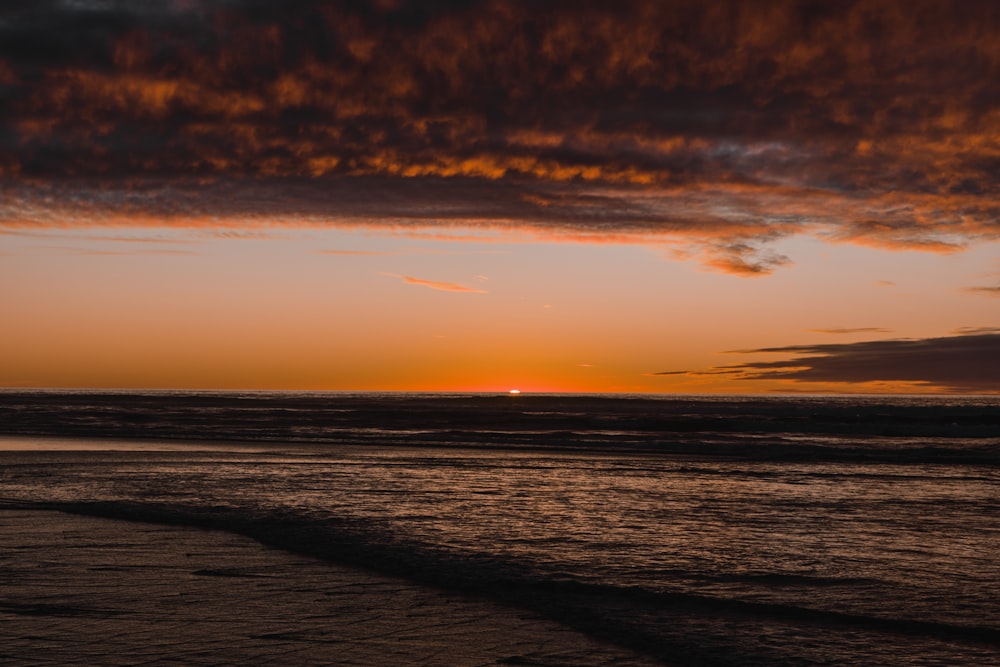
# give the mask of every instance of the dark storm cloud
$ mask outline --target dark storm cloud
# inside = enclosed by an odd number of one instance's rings
[[[720,2],[321,1],[178,0],[152,3],[52,0],[5,3],[0,11],[0,225],[95,224],[114,220],[175,224],[426,224],[429,220],[517,227],[579,240],[654,235],[692,244],[711,267],[746,275],[767,273],[789,260],[767,248],[767,242],[796,233],[882,247],[952,252],[977,239],[1000,236],[1000,92],[1000,9],[993,1]]]
[[[908,383],[949,391],[1000,392],[1000,333],[987,329],[981,333],[925,339],[880,340],[843,344],[798,345],[737,351],[743,354],[776,354],[786,358],[781,360],[753,362],[688,373],[692,375],[712,375],[723,374],[735,379],[752,380],[781,380],[816,383]],[[661,374],[674,375],[679,372],[669,371]]]

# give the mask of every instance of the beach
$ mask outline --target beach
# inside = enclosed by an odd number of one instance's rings
[[[122,521],[37,510],[5,510],[0,512],[0,659],[4,665],[268,664],[305,665],[650,665],[658,663],[621,648],[599,642],[529,612],[263,546],[248,538],[220,531]]]

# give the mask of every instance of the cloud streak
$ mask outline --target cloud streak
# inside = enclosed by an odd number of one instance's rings
[[[818,333],[840,335],[863,333],[885,333],[889,331],[888,329],[873,327],[862,327],[860,328],[821,328],[807,330],[812,333]]]
[[[995,286],[975,286],[964,288],[966,292],[973,294],[991,297],[1000,298],[1000,285]]]
[[[1000,78],[1000,15],[991,1],[876,0],[839,2],[705,0],[535,3],[522,0],[357,2],[308,0],[279,6],[249,0],[94,4],[42,1],[0,9],[0,225],[8,227],[137,224],[237,228],[281,224],[420,229],[429,225],[473,226],[585,242],[614,238],[640,243],[679,243],[711,269],[747,276],[765,275],[791,262],[769,245],[796,233],[880,248],[954,252],[980,240],[1000,238],[1000,119],[991,82]]]
[[[440,291],[466,293],[477,293],[481,294],[488,293],[484,290],[450,282],[438,281],[423,279],[410,276],[390,273],[383,273],[383,275],[400,279],[407,284],[421,286]]]
[[[665,371],[655,375],[721,375],[734,379],[750,381],[777,380],[799,383],[830,383],[848,385],[861,385],[875,383],[902,383],[949,392],[1000,392],[1000,334],[991,329],[971,329],[969,334],[934,338],[881,340],[842,344],[799,345],[736,351],[742,354],[776,354],[789,358],[773,361],[758,361],[713,368],[701,371]]]

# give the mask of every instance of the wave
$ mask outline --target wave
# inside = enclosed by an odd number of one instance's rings
[[[991,656],[1000,646],[1000,628],[843,612],[800,605],[776,603],[581,581],[569,577],[543,576],[514,562],[480,554],[462,554],[417,547],[368,530],[362,522],[325,518],[320,520],[289,512],[251,512],[219,507],[194,507],[126,502],[29,502],[0,500],[0,509],[44,509],[135,521],[184,525],[225,530],[244,535],[272,547],[405,578],[417,582],[484,597],[540,613],[593,636],[646,653],[671,664],[777,664],[782,659],[769,655],[760,633],[784,632],[795,636],[845,633],[847,637],[875,636],[867,641],[877,645],[879,636],[964,644]],[[776,586],[850,586],[862,589],[876,582],[850,578],[831,579],[774,573],[718,575],[712,578]],[[225,571],[205,571],[204,576],[227,576]]]

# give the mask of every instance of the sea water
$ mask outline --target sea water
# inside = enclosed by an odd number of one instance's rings
[[[993,397],[700,397],[442,394],[19,392],[0,392],[0,497],[5,503],[226,528],[281,547],[400,575],[530,608],[585,631],[677,664],[999,664],[1000,644],[1000,399]]]

